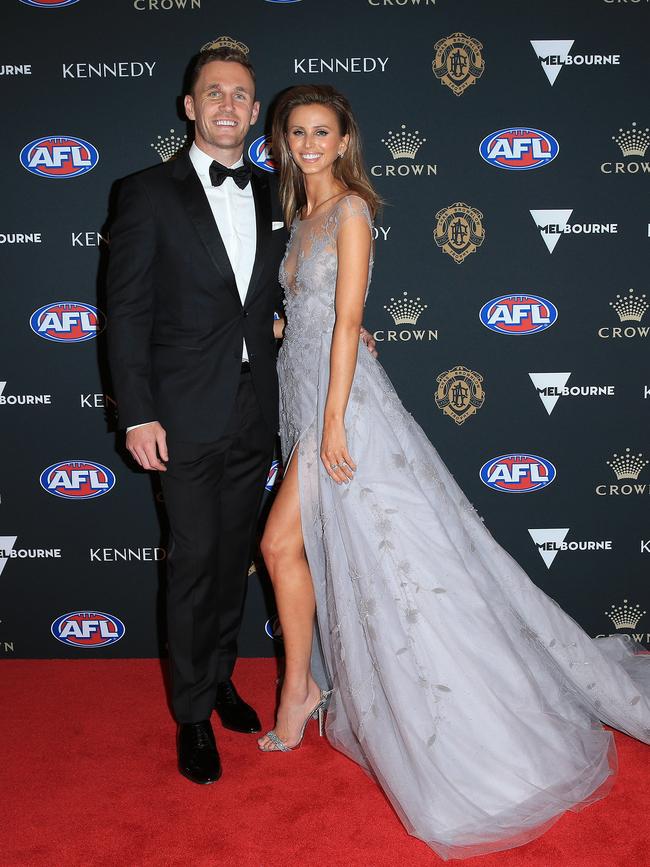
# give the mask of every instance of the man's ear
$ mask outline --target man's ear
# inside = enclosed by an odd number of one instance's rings
[[[252,108],[251,117],[251,125],[255,124],[258,118],[260,110],[260,101],[255,101]]]
[[[195,120],[194,105],[193,97],[189,94],[184,96],[184,106],[186,114],[189,120],[193,121]]]

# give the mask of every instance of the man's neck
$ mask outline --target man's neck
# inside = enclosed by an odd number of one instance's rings
[[[195,144],[197,148],[212,159],[215,160],[225,167],[230,167],[243,158],[243,146],[240,150],[228,149],[221,149],[203,141],[197,141],[195,138]]]

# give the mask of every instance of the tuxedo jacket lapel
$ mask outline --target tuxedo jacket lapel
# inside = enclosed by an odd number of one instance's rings
[[[258,173],[253,168],[251,181],[255,206],[256,222],[256,255],[246,297],[247,303],[257,289],[263,269],[265,254],[272,230],[271,221],[271,208],[270,189],[267,178]]]
[[[222,239],[212,213],[204,190],[187,154],[183,155],[176,159],[175,175],[184,207],[195,227],[215,267],[229,288],[239,300],[239,294],[234,273]],[[259,233],[258,235],[258,250],[259,248]]]

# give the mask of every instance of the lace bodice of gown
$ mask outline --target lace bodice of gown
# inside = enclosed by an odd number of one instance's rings
[[[352,218],[360,218],[371,224],[369,209],[364,200],[356,195],[346,195],[320,214],[304,220],[295,219],[291,229],[290,239],[280,271],[280,281],[285,291],[285,307],[288,323],[286,333],[287,338],[294,339],[301,334],[305,340],[318,333],[332,330],[334,322],[334,306],[338,259],[336,247],[338,233],[342,224]]]
[[[326,393],[327,382],[321,382],[324,370],[328,370],[330,341],[335,319],[335,296],[338,267],[337,240],[339,229],[346,221],[354,218],[361,219],[371,227],[371,216],[367,205],[361,197],[349,194],[340,199],[321,214],[305,220],[294,219],[286,252],[280,270],[280,281],[285,291],[284,303],[287,320],[283,344],[278,358],[278,372],[281,385],[280,404],[280,431],[283,455],[286,461],[295,444],[315,417],[319,397]],[[372,268],[371,258],[368,279],[369,285]]]

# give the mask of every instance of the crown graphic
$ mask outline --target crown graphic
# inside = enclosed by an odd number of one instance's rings
[[[391,298],[389,305],[384,305],[384,307],[392,317],[396,325],[407,324],[415,325],[422,312],[426,309],[428,305],[420,303],[420,298],[414,299],[408,299],[406,290],[401,298],[397,299]]]
[[[610,611],[606,611],[605,613],[613,623],[616,629],[634,629],[639,621],[646,611],[641,609],[638,604],[633,605],[629,605],[626,598],[621,605],[612,604]]]
[[[242,42],[228,36],[220,36],[220,37],[203,45],[200,50],[201,52],[214,49],[225,48],[240,52],[246,55],[249,55],[249,48]]]
[[[642,453],[635,455],[630,453],[630,448],[626,448],[624,456],[614,453],[612,461],[607,461],[607,465],[613,470],[618,480],[625,479],[631,479],[636,480],[643,469],[650,461],[644,458]]]
[[[163,162],[170,160],[185,144],[188,136],[184,133],[182,137],[177,136],[174,129],[170,129],[170,135],[164,137],[160,135],[157,136],[157,141],[151,143],[151,147],[157,152]]]
[[[426,138],[420,138],[418,129],[413,133],[406,132],[406,127],[403,123],[399,132],[395,133],[391,130],[388,134],[387,138],[381,140],[387,147],[391,153],[394,159],[413,159],[421,145],[426,142]]]
[[[636,296],[633,289],[630,289],[627,296],[623,297],[617,294],[616,301],[610,302],[610,306],[614,308],[621,322],[626,321],[640,321],[650,305],[649,303],[645,301],[646,295]]]
[[[627,130],[619,129],[619,135],[611,137],[619,146],[624,156],[645,156],[646,151],[650,143],[650,129],[641,130],[636,128],[636,122],[632,122],[632,128]]]

